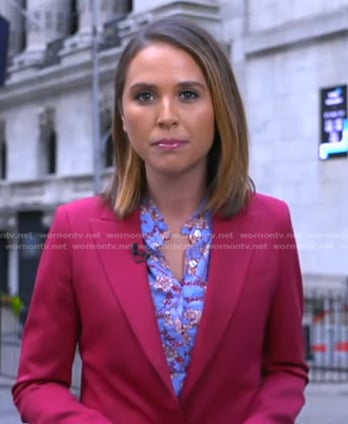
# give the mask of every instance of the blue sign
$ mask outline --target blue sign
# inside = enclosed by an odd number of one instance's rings
[[[348,152],[348,131],[347,108],[347,86],[341,86],[321,89],[321,137],[319,149],[319,155],[320,159],[325,160],[336,156],[347,156]]]

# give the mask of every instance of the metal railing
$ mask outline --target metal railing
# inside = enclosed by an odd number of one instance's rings
[[[307,359],[310,369],[310,381],[315,382],[348,382],[348,294],[326,291],[327,292],[313,290],[306,293],[304,320],[304,333],[306,344],[306,351]],[[12,378],[16,376],[20,351],[22,327],[20,321],[13,313],[9,307],[3,306],[0,310],[0,375]],[[73,368],[72,387],[74,391],[79,391],[81,372],[81,361],[77,352]]]
[[[304,321],[304,326],[306,342],[307,359],[310,367],[310,375],[311,381],[320,382],[348,382],[348,298],[347,293],[329,292],[325,293],[314,290],[306,294]]]
[[[21,325],[19,320],[8,306],[1,306],[0,311],[0,375],[11,378],[15,376],[17,372],[21,340]]]
[[[9,306],[0,306],[0,376],[6,377],[10,379],[15,379],[17,374],[21,346],[22,326],[20,320],[13,312]],[[81,375],[81,361],[78,352],[76,354],[72,370],[72,382],[71,387],[72,391],[78,393],[80,385]]]

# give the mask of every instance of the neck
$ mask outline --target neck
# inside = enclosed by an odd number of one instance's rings
[[[156,205],[161,211],[167,221],[185,222],[197,209],[200,205],[206,192],[206,175],[204,174],[195,176],[191,175],[169,176],[165,176],[151,175],[151,173],[147,173],[148,195],[154,201]]]

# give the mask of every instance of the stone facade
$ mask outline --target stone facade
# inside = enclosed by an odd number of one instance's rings
[[[348,207],[347,184],[348,174],[347,157],[320,162],[318,152],[320,136],[319,96],[321,88],[348,84],[348,0],[313,1],[307,0],[196,0],[175,2],[163,0],[110,0],[97,2],[98,12],[97,26],[99,43],[100,87],[101,138],[106,142],[112,105],[113,74],[122,46],[139,27],[160,16],[180,14],[198,22],[214,34],[226,48],[240,85],[248,114],[251,140],[251,174],[259,191],[280,197],[289,203],[298,240],[302,267],[309,280],[320,274],[341,281],[348,275],[348,223],[345,211]],[[5,0],[0,3],[0,12],[11,21],[11,35],[7,84],[0,91],[0,145],[6,143],[6,175],[0,182],[0,231],[17,234],[20,212],[41,211],[43,228],[48,227],[56,205],[93,193],[92,90],[91,44],[92,40],[92,14],[89,0],[26,0],[27,19]],[[17,292],[19,287],[20,251],[8,248],[7,282],[11,292]],[[107,167],[102,176],[104,183],[110,171]],[[11,0],[19,6],[25,5],[22,0]]]

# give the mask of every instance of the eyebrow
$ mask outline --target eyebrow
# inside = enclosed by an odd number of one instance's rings
[[[190,88],[195,87],[199,88],[203,90],[206,90],[206,85],[198,81],[191,80],[193,81],[182,81],[176,84],[176,87],[181,88]],[[132,84],[129,89],[131,90],[146,89],[151,90],[155,90],[159,87],[155,84],[153,84],[145,82],[137,82],[133,84]]]

